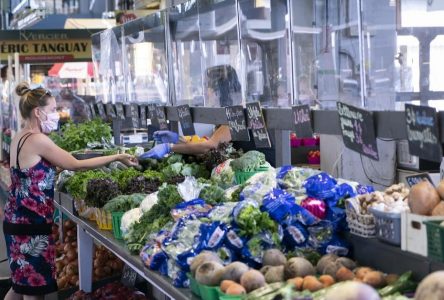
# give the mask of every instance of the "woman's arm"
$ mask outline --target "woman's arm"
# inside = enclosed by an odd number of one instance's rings
[[[136,166],[137,162],[135,158],[130,155],[125,154],[121,154],[99,157],[83,160],[78,160],[69,153],[56,145],[53,141],[43,134],[39,134],[34,137],[34,144],[38,152],[37,154],[50,162],[54,165],[62,169],[75,170],[92,169],[107,165],[112,162],[116,161],[120,161],[125,164],[131,166]]]
[[[192,154],[196,155],[203,154],[213,149],[216,149],[221,143],[226,142],[231,142],[231,135],[228,126],[223,125],[218,128],[213,134],[209,140],[204,142],[198,143],[185,143],[175,144],[171,145],[171,151],[176,153],[185,154]]]

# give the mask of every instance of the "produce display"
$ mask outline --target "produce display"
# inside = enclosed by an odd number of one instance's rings
[[[119,282],[114,282],[106,285],[98,289],[91,293],[87,293],[81,290],[76,292],[67,299],[70,300],[101,300],[116,299],[139,300],[145,300],[147,299],[143,293],[133,288],[129,288],[125,286]]]
[[[444,216],[444,183],[442,180],[436,189],[430,182],[426,181],[422,181],[411,188],[410,194],[408,200],[408,204],[412,213],[420,215],[431,216]]]

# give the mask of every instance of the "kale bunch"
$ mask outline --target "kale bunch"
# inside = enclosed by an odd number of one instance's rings
[[[150,194],[158,190],[159,186],[161,185],[161,181],[157,179],[153,178],[149,179],[144,176],[139,176],[131,178],[125,188],[124,193],[129,195],[135,193],[141,193]]]
[[[102,179],[91,179],[87,184],[87,190],[86,194],[85,201],[88,206],[93,207],[101,208],[110,200],[114,198],[120,194],[119,186],[114,180],[107,178]]]

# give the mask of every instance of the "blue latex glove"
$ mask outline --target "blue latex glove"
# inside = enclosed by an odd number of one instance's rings
[[[146,152],[139,156],[139,159],[142,160],[150,158],[157,159],[161,159],[171,152],[171,149],[169,144],[167,143],[163,143],[165,144],[161,144],[157,145],[147,152]]]
[[[163,131],[158,131],[154,132],[153,137],[156,142],[161,143],[171,143],[176,144],[179,140],[179,135],[176,133],[171,131],[165,130],[161,130]]]

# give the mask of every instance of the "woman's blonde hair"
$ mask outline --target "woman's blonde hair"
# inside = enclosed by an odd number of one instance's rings
[[[51,95],[49,91],[41,87],[33,89],[32,90],[27,82],[22,82],[17,85],[15,90],[18,96],[20,96],[19,109],[22,117],[26,119],[30,117],[31,113],[34,108],[39,107],[46,106],[49,98]]]

